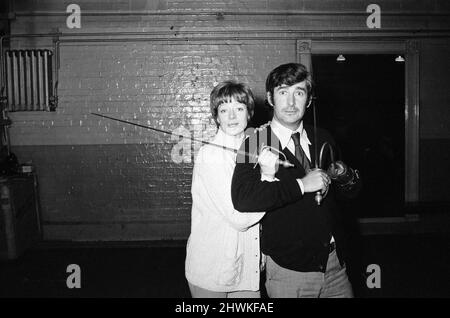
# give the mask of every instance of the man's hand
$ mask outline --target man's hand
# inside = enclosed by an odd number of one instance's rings
[[[341,161],[337,161],[337,162],[331,164],[328,170],[328,174],[335,184],[340,185],[345,185],[352,182],[353,181],[355,181],[355,178],[358,178],[357,173],[357,171],[349,167]]]
[[[346,164],[341,161],[337,161],[335,162],[330,164],[329,168],[328,169],[328,174],[332,179],[336,179],[342,176],[346,173],[348,168]]]
[[[359,174],[358,170],[352,168],[348,166],[341,161],[337,161],[333,163],[332,162],[327,171],[329,175],[332,180],[336,190],[337,195],[342,199],[352,199],[356,197],[361,190],[362,184]]]
[[[262,176],[263,175],[264,175],[269,178],[274,178],[279,166],[277,162],[279,157],[273,153],[268,149],[264,149],[260,154],[258,157],[258,163],[260,166]]]
[[[321,191],[322,194],[325,194],[331,181],[329,176],[328,176],[326,172],[320,169],[314,169],[309,172],[305,177],[300,180],[302,181],[304,188],[304,192],[307,193]]]

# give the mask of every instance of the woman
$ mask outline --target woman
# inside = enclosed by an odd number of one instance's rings
[[[236,153],[211,145],[205,145],[199,150],[194,167],[191,193],[193,201],[191,219],[191,232],[187,245],[187,253],[185,265],[185,271],[192,297],[204,297],[223,298],[232,297],[259,298],[260,260],[259,221],[265,213],[241,213],[234,209],[231,198],[231,181],[235,165]],[[212,115],[217,125],[218,129],[212,143],[238,150],[244,138],[244,131],[254,111],[254,96],[247,85],[230,81],[219,83],[212,91],[210,97],[210,106]]]

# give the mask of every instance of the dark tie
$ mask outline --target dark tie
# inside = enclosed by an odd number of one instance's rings
[[[304,168],[307,173],[310,169],[310,164],[309,160],[303,150],[300,144],[300,134],[301,133],[297,132],[291,135],[295,145],[295,155]]]

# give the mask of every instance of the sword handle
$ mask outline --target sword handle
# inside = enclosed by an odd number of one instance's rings
[[[322,201],[323,197],[320,191],[317,191],[315,197],[315,202],[318,203],[316,204],[320,206]]]

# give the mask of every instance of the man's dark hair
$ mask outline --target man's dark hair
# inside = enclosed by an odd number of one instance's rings
[[[279,66],[272,70],[269,74],[266,80],[266,92],[269,92],[272,99],[271,103],[273,103],[273,99],[274,89],[279,86],[284,85],[290,86],[301,82],[306,80],[306,86],[308,98],[311,98],[313,87],[313,82],[310,74],[304,65],[299,63],[288,63]]]

